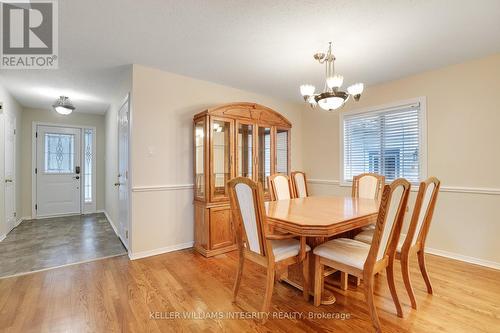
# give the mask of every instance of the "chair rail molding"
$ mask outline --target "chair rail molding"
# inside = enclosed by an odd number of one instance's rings
[[[441,186],[440,190],[441,192],[460,193],[476,194],[489,195],[500,195],[500,188],[471,187],[459,186]],[[339,180],[317,179],[308,179],[307,182],[311,184],[330,185],[345,186],[341,185]]]
[[[140,186],[136,186],[132,187],[132,192],[144,192],[163,191],[170,191],[187,190],[191,190],[194,188],[194,184],[173,184],[171,185],[160,185]]]

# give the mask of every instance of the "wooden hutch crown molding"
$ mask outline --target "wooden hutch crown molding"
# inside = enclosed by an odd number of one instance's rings
[[[245,120],[254,122],[267,124],[280,127],[291,128],[292,126],[291,122],[279,113],[268,107],[256,103],[244,102],[238,102],[234,103],[230,103],[221,105],[211,108],[209,108],[195,115],[194,119],[208,115],[213,116],[226,117],[241,120]]]

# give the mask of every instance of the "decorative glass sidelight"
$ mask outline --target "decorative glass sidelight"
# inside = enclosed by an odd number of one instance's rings
[[[84,132],[84,193],[84,199],[85,203],[91,203],[93,200],[93,190],[92,186],[93,168],[94,159],[93,156],[94,155],[93,148],[94,134],[92,129],[85,129]]]

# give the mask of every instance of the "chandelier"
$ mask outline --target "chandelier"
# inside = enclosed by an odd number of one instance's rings
[[[363,91],[364,87],[363,83],[355,83],[347,88],[347,92],[340,90],[344,79],[342,75],[335,74],[334,62],[336,59],[332,52],[332,44],[330,41],[327,53],[315,53],[313,58],[321,64],[325,64],[325,74],[326,78],[323,92],[315,95],[315,86],[308,84],[300,85],[300,91],[305,101],[313,108],[319,104],[320,107],[325,110],[332,111],[340,108],[346,103],[351,95],[358,102]]]

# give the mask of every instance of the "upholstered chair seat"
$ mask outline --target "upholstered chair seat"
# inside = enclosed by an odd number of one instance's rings
[[[375,229],[366,229],[359,233],[353,238],[356,240],[367,244],[371,244]]]
[[[283,240],[271,240],[271,243],[273,251],[275,262],[281,261],[285,259],[299,255],[300,247],[300,241],[296,239],[285,239]],[[306,243],[305,250],[307,252],[311,250],[311,249]]]
[[[370,250],[370,245],[356,240],[345,238],[337,238],[324,243],[316,247],[313,252],[314,254],[324,258],[362,270]]]

